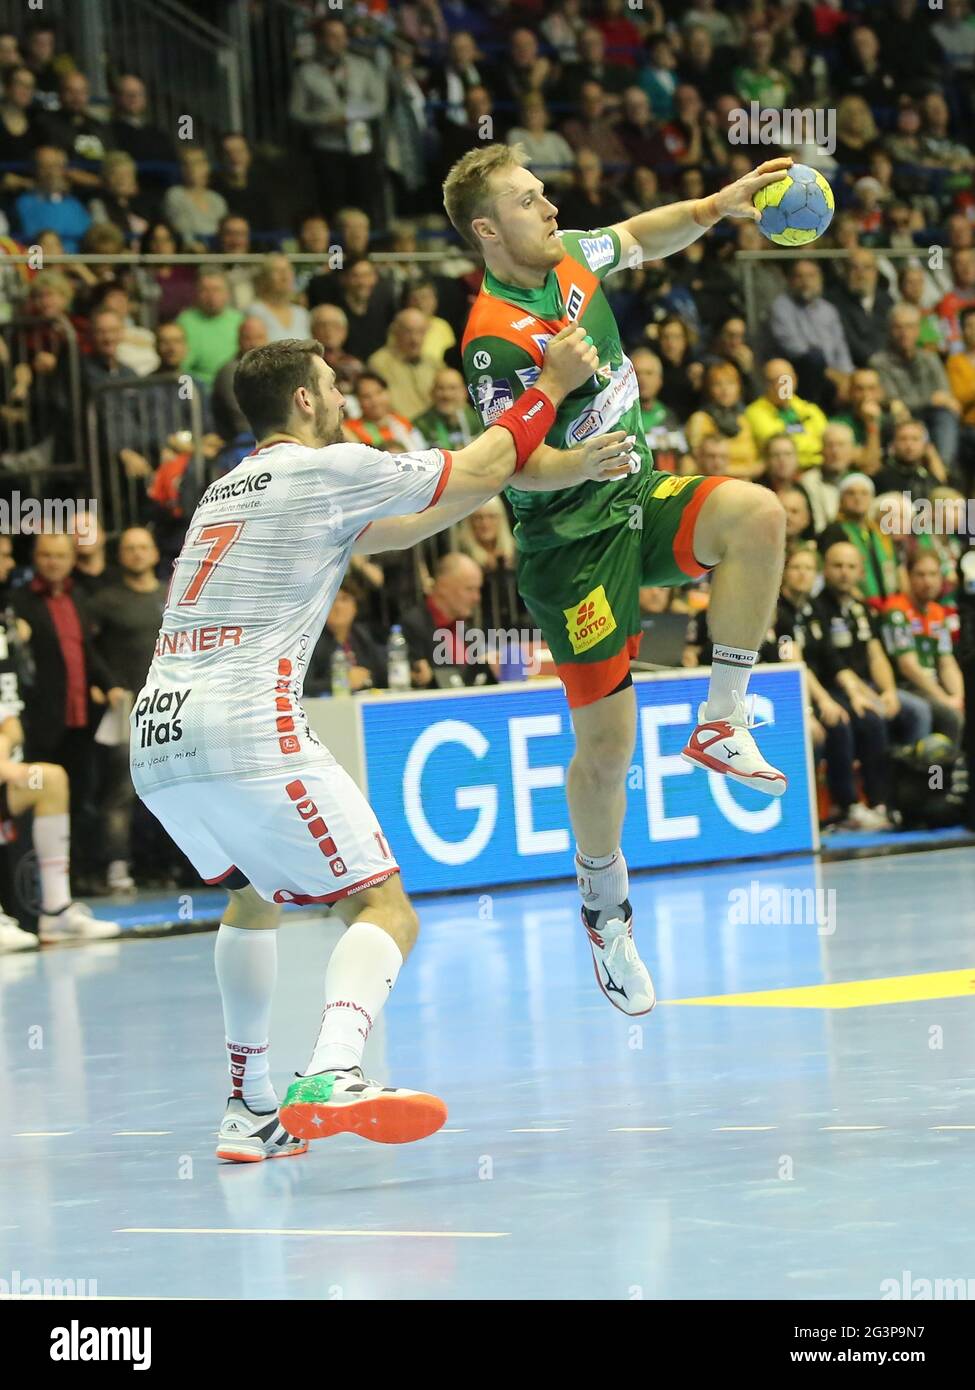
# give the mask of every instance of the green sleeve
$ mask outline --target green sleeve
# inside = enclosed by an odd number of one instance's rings
[[[617,232],[611,226],[588,231],[565,231],[560,234],[566,253],[579,263],[587,267],[600,281],[619,266],[622,253],[621,241]]]
[[[464,375],[474,407],[484,427],[488,426],[526,390],[533,385],[540,372],[527,350],[518,345],[494,336],[484,336],[468,342],[463,354]]]

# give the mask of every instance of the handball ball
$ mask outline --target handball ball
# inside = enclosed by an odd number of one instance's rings
[[[754,206],[762,214],[758,226],[761,232],[777,245],[788,247],[803,246],[817,239],[828,229],[833,216],[835,204],[832,189],[823,175],[809,166],[794,164],[779,180],[764,187],[754,197]]]

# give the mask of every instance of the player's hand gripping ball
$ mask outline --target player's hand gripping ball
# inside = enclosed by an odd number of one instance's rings
[[[777,245],[788,247],[803,246],[817,239],[828,229],[833,216],[835,205],[832,189],[823,175],[809,166],[794,164],[779,180],[764,187],[754,197],[754,206],[762,215],[757,225],[761,232]]]

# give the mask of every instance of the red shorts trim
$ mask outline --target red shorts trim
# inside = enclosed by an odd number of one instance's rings
[[[706,499],[716,487],[730,479],[724,476],[707,478],[697,486],[692,497],[684,509],[673,543],[674,558],[681,571],[691,579],[697,579],[708,573],[713,566],[704,566],[696,558],[693,551],[693,533],[699,513]]]
[[[290,903],[298,905],[314,905],[319,904],[330,905],[358,891],[383,881],[400,872],[400,866],[396,866],[354,884],[346,886],[336,892],[320,895],[293,894],[288,890],[277,890],[272,898],[275,903]]]
[[[241,872],[234,864],[231,867],[216,877],[202,880],[207,884],[213,886],[217,886],[224,882],[229,877],[235,873]]]
[[[631,659],[635,659],[638,654],[642,638],[642,632],[627,637],[625,646],[615,655],[602,661],[586,663],[564,663],[556,666],[557,674],[563,683],[570,708],[578,708],[594,703],[610,694],[629,674]]]

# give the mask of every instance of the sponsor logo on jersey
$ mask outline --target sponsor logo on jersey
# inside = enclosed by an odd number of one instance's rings
[[[511,321],[510,327],[516,330],[522,330],[536,322],[534,315],[529,315],[516,321]]]
[[[398,470],[405,473],[431,473],[440,470],[443,465],[443,457],[438,451],[418,454],[392,455],[392,461]]]
[[[494,382],[488,381],[478,390],[477,403],[484,425],[489,426],[507,409],[513,404],[514,396],[510,381],[506,379],[500,379]]]
[[[574,443],[580,443],[598,431],[602,423],[602,413],[597,410],[589,410],[576,421],[567,434],[567,438]]]
[[[518,379],[526,389],[531,388],[537,380],[541,372],[541,368],[537,366],[530,367],[516,370],[516,375]]]
[[[134,710],[134,721],[142,748],[176,742],[182,738],[183,730],[179,715],[192,690],[178,691],[162,691],[155,689],[151,696],[142,696]],[[158,716],[167,716],[163,720]]]
[[[566,314],[570,320],[575,320],[581,309],[585,299],[585,291],[577,285],[572,284],[565,304]]]
[[[613,262],[615,251],[612,236],[608,233],[598,237],[589,237],[580,239],[579,246],[588,265],[594,271]]]
[[[617,624],[603,586],[599,585],[588,594],[580,603],[564,610],[567,631],[573,652],[577,655],[587,652],[617,629]]]
[[[661,499],[673,496],[679,493],[686,487],[697,480],[692,476],[681,477],[672,475],[663,479],[655,486],[651,495],[655,499]]]
[[[228,626],[210,626],[170,633],[161,633],[157,639],[154,650],[154,656],[179,655],[207,651],[221,648],[227,645],[238,646],[242,637],[243,627],[230,625]]]
[[[492,361],[491,355],[486,350],[480,350],[475,352],[472,358],[472,364],[476,369],[481,370],[490,366]]]
[[[269,471],[257,475],[248,474],[223,482],[219,481],[212,484],[203,494],[200,505],[207,505],[214,502],[223,501],[250,493],[265,491],[273,476]]]
[[[543,355],[547,349],[547,345],[554,335],[550,333],[540,333],[531,335],[533,341]]]

